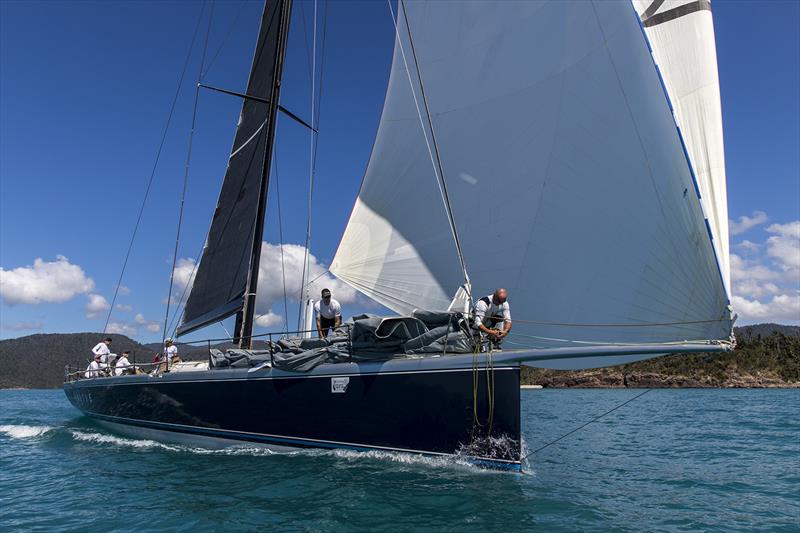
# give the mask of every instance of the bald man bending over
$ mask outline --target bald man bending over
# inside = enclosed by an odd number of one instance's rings
[[[475,327],[488,336],[495,344],[499,345],[503,338],[507,336],[512,327],[512,323],[510,310],[510,306],[507,300],[508,292],[505,288],[497,288],[494,293],[480,299],[476,302],[474,311],[475,319]]]

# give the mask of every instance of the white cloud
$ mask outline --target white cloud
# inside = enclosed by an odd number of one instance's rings
[[[749,240],[744,240],[734,245],[734,247],[746,253],[754,253],[760,250],[760,245],[757,244]]]
[[[800,274],[800,220],[784,224],[773,224],[767,228],[767,232],[774,234],[767,239],[767,252],[779,265],[785,272],[795,272]]]
[[[66,257],[58,255],[56,261],[46,262],[37,257],[32,266],[19,267],[11,270],[0,269],[0,296],[8,305],[21,304],[38,304],[44,302],[61,303],[72,299],[75,295],[88,293],[94,289],[94,281],[86,275],[80,266],[70,263]]]
[[[129,336],[133,336],[137,334],[137,329],[128,324],[124,323],[116,322],[112,322],[107,325],[105,333],[121,334]]]
[[[760,298],[766,295],[773,295],[778,294],[781,290],[777,285],[771,282],[762,283],[754,280],[742,280],[736,284],[736,294],[739,295],[756,298]]]
[[[288,299],[293,302],[299,302],[305,249],[303,245],[287,244],[282,245],[283,251],[284,269],[281,268],[281,245],[264,242],[262,246],[262,253],[260,265],[257,305],[257,311],[272,309],[274,305],[283,301],[283,274],[285,273],[286,288]],[[320,263],[313,254],[309,254],[309,265],[305,280],[313,280],[308,289],[308,294],[315,300],[319,299],[321,290],[326,287],[331,290],[333,298],[344,304],[357,302],[358,294],[354,289],[327,273],[327,267]]]
[[[771,322],[788,321],[797,322],[800,318],[800,294],[782,294],[774,296],[772,299],[764,302],[757,300],[748,300],[742,297],[736,296],[732,296],[732,304],[737,313],[746,321],[760,321]]]
[[[133,307],[131,305],[123,304],[117,304],[116,303],[115,308],[121,311],[125,311],[128,312],[132,311]]]
[[[732,304],[736,313],[740,315],[739,323],[768,322],[800,323],[800,221],[795,221],[785,224],[773,224],[765,230],[772,235],[763,243],[754,243],[746,240],[734,246],[749,253],[745,258],[731,253],[732,282]]]
[[[43,326],[42,322],[36,321],[32,322],[22,322],[7,324],[9,323],[2,323],[2,329],[12,331],[27,331],[29,330],[34,331],[41,330]]]
[[[171,303],[184,303],[188,298],[190,290],[187,288],[193,284],[196,273],[196,267],[194,258],[181,258],[177,260],[173,273],[173,293],[171,299]]]
[[[766,213],[762,211],[754,211],[752,217],[750,217],[743,215],[739,217],[738,221],[729,220],[729,231],[731,235],[737,235],[745,232],[753,227],[766,223],[768,221],[768,217]]]
[[[299,303],[304,259],[306,247],[292,243],[281,245],[263,242],[260,266],[256,311],[262,314],[255,322],[259,327],[271,327],[284,323],[283,316],[274,312],[275,309],[283,310],[284,286],[284,273],[287,299],[294,304]],[[334,298],[344,305],[358,301],[359,296],[356,291],[327,272],[327,267],[318,260],[313,254],[309,254],[306,280],[312,280],[307,289],[307,295],[318,301],[322,288],[330,289]],[[281,248],[283,252],[283,269],[281,263]],[[303,298],[307,297],[305,292]]]
[[[142,313],[137,313],[134,317],[134,323],[140,326],[144,326],[147,331],[152,332],[156,332],[160,331],[161,327],[159,323],[154,321],[150,321],[146,319]]]
[[[282,316],[274,313],[270,310],[267,314],[260,315],[255,318],[255,324],[260,327],[267,328],[283,324],[284,320]]]
[[[130,295],[131,291],[132,290],[128,287],[123,285],[119,285],[118,288],[118,294],[121,295]]]
[[[86,318],[97,318],[103,315],[110,307],[110,305],[103,295],[95,294],[89,294],[87,297],[88,300],[85,308],[86,312]]]
[[[260,315],[255,321],[259,327],[271,327],[284,323],[284,317],[273,310],[283,309],[284,288],[283,274],[285,278],[287,299],[294,304],[299,302],[305,250],[305,246],[294,244],[274,244],[264,241],[262,245],[262,251],[260,264],[256,313]],[[327,272],[327,267],[310,254],[306,280],[313,280],[308,289],[308,295],[317,300],[323,287],[331,290],[334,298],[343,304],[355,303],[359,297],[356,291]],[[173,275],[174,285],[172,301],[176,303],[183,293],[186,286],[194,282],[195,262],[192,258],[180,258],[176,264]],[[283,269],[281,263],[281,248],[283,252]],[[187,290],[183,301],[189,294]]]

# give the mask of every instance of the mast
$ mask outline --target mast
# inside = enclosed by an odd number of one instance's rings
[[[241,348],[250,348],[254,320],[259,269],[267,201],[268,186],[276,125],[276,114],[278,110],[283,64],[287,42],[292,0],[282,0],[278,22],[278,45],[273,74],[273,83],[269,98],[268,129],[259,192],[250,258],[250,264],[244,296],[241,323],[241,329],[239,333],[239,344]],[[268,6],[265,1],[265,13]]]

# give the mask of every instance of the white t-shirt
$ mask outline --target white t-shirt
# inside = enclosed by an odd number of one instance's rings
[[[341,306],[339,302],[331,298],[329,303],[327,304],[323,301],[318,301],[314,304],[314,308],[316,313],[318,317],[322,317],[328,319],[333,319],[338,316],[341,316]]]
[[[92,350],[93,354],[101,356],[101,362],[106,363],[111,352],[108,346],[105,342],[99,342]]]
[[[169,360],[169,361],[173,361],[171,360],[178,355],[178,351],[177,347],[173,344],[166,348],[166,353]]]
[[[503,322],[511,322],[510,306],[508,301],[498,305],[494,304],[493,299],[493,295],[479,299],[475,306],[475,324],[482,323],[487,327],[492,327],[492,321],[488,319],[491,317],[503,318]]]
[[[115,365],[115,372],[114,372],[116,376],[122,375],[125,370],[127,370],[130,364],[128,358],[123,355],[118,358]]]
[[[106,368],[107,366],[106,364],[97,362],[98,361],[92,361],[87,368],[85,375],[86,378],[93,378],[99,376],[99,371]]]

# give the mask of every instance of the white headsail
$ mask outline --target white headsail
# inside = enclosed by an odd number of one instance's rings
[[[464,281],[435,172],[437,151],[475,297],[481,297],[500,285],[509,289],[515,328],[506,348],[626,343],[665,343],[729,338],[731,327],[728,300],[686,154],[637,14],[629,2],[445,2],[400,0],[394,60],[380,126],[359,196],[331,268],[337,276],[398,313],[417,308],[445,310]]]
[[[693,168],[713,237],[716,250],[726,285],[730,289],[729,241],[726,184],[720,92],[713,22],[710,0],[632,0],[641,18],[673,107]]]

